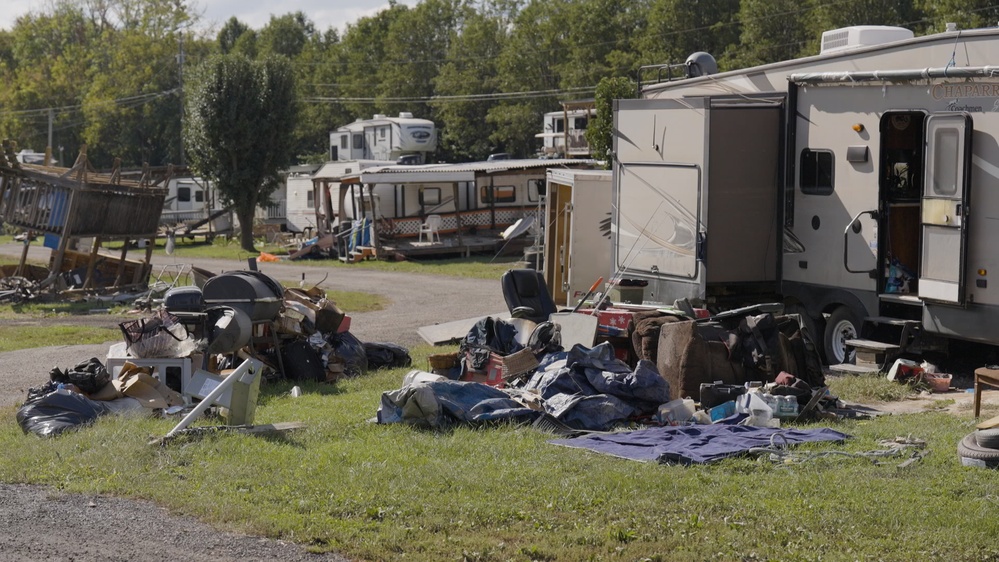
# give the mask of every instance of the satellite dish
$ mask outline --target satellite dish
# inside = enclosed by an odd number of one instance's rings
[[[505,240],[510,240],[527,232],[534,222],[534,215],[528,215],[528,216],[520,219],[502,232],[501,237]]]

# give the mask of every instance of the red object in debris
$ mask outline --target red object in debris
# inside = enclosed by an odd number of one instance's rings
[[[348,316],[344,316],[344,317],[337,329],[337,333],[343,333],[349,331],[351,323],[351,318]]]
[[[704,319],[710,317],[710,310],[703,308],[694,308],[695,316],[698,319]]]
[[[486,365],[485,371],[474,371],[469,367],[470,361],[466,355],[466,371],[460,380],[468,382],[477,382],[500,388],[505,386],[502,369],[503,363],[503,357],[494,353],[490,353],[490,358]]]
[[[633,312],[626,310],[610,308],[598,312],[598,334],[602,336],[618,336],[627,335],[633,318]]]

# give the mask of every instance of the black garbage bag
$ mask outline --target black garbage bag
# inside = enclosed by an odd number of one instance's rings
[[[408,349],[393,343],[379,342],[364,342],[363,344],[366,354],[369,369],[377,369],[385,367],[393,368],[410,366],[412,362]]]
[[[50,370],[50,380],[57,383],[69,383],[74,385],[84,393],[91,394],[98,392],[110,382],[111,378],[104,364],[96,358],[92,358],[64,371],[57,367]]]
[[[364,344],[349,332],[330,334],[327,339],[333,349],[333,354],[344,362],[344,372],[345,376],[352,377],[360,376],[366,374],[368,369],[368,361],[365,349]]]
[[[61,389],[24,404],[16,413],[17,422],[25,433],[30,432],[43,437],[51,437],[94,421],[100,416],[108,413],[112,410],[104,403],[91,400],[81,394]]]
[[[288,379],[296,381],[322,381],[326,379],[326,374],[321,355],[306,340],[296,340],[282,346],[281,351],[285,375]]]

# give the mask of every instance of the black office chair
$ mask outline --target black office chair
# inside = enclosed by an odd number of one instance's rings
[[[502,291],[506,303],[513,318],[525,318],[539,323],[548,321],[550,314],[557,311],[556,307],[549,293],[544,279],[541,273],[532,269],[513,269],[504,273],[501,278]]]

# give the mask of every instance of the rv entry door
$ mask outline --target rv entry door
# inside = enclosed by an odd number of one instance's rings
[[[921,221],[922,249],[918,287],[919,296],[924,299],[962,305],[965,301],[965,262],[967,238],[968,201],[971,165],[972,121],[969,114],[939,114],[928,117],[926,124],[926,170],[921,198]]]

